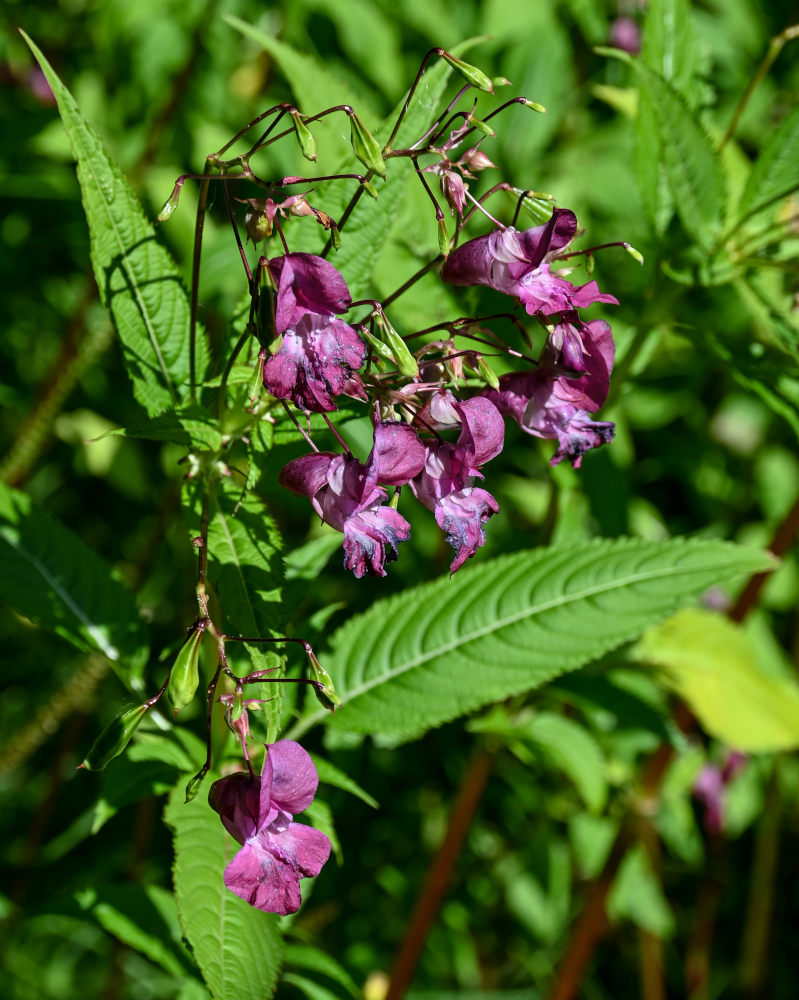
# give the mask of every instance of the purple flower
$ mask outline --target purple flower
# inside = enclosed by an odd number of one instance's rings
[[[335,316],[348,310],[351,300],[346,283],[335,267],[320,257],[311,254],[295,253],[272,259],[267,266],[277,286],[275,333],[282,338],[279,350],[265,362],[263,376],[265,388],[278,399],[290,399],[299,407],[314,412],[329,412],[338,408],[331,397],[342,393],[353,371],[361,367],[366,357],[366,346],[354,329]]]
[[[602,321],[593,321],[579,328],[580,357],[572,344],[567,354],[572,368],[577,361],[583,369],[579,377],[563,374],[557,363],[548,360],[532,371],[501,376],[499,389],[486,391],[485,396],[493,401],[502,413],[512,416],[526,433],[546,439],[556,439],[560,444],[550,463],[555,466],[566,457],[578,468],[585,452],[613,439],[614,425],[609,422],[594,422],[589,416],[602,406],[608,394],[610,373],[614,358],[614,347],[610,327]],[[578,329],[571,324],[569,334]]]
[[[449,391],[434,393],[417,418],[418,422],[431,428],[442,428],[461,425],[457,443],[425,441],[425,466],[411,483],[411,488],[417,498],[435,514],[436,520],[456,554],[450,568],[452,574],[485,543],[485,524],[499,509],[497,502],[487,491],[470,485],[474,477],[482,477],[477,467],[500,453],[504,439],[504,425],[500,412],[488,399],[479,396],[464,402],[457,401]]]
[[[305,455],[288,463],[280,473],[279,482],[294,493],[309,497],[315,510],[324,521],[344,534],[345,565],[358,579],[366,574],[385,576],[384,564],[397,558],[399,542],[410,538],[410,525],[396,510],[384,504],[387,494],[380,485],[402,485],[419,473],[425,461],[424,447],[413,428],[399,422],[380,422],[375,427],[373,448],[365,464],[350,456],[321,453]]]
[[[215,782],[209,791],[209,803],[220,815],[224,826],[242,846],[225,870],[224,881],[226,887],[256,908],[283,915],[296,912],[301,904],[300,879],[317,875],[329,857],[331,845],[326,835],[315,829],[292,821],[294,814],[301,812],[312,803],[318,784],[318,776],[308,753],[296,742],[285,740],[266,746],[267,751],[260,779],[244,773],[236,773]]]
[[[455,285],[482,284],[518,298],[530,315],[540,312],[546,315],[586,307],[595,302],[619,304],[613,295],[600,293],[596,282],[592,281],[579,287],[551,272],[549,263],[556,253],[570,243],[576,234],[577,222],[574,212],[556,208],[547,224],[520,232],[511,226],[469,241],[449,254],[442,271],[443,280]]]

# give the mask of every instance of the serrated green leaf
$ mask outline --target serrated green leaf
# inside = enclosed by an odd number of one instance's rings
[[[799,686],[794,681],[770,675],[760,666],[756,647],[743,628],[718,614],[698,608],[689,608],[682,611],[664,623],[647,631],[635,650],[642,661],[665,669],[667,680],[687,703],[709,733],[734,747],[751,752],[767,752],[795,749],[799,744]]]
[[[720,230],[724,217],[726,196],[724,176],[721,161],[709,137],[682,95],[667,80],[644,64],[617,50],[601,49],[602,53],[618,58],[632,66],[640,80],[646,97],[650,103],[660,142],[662,160],[680,219],[687,233],[703,246],[712,245]]]
[[[147,639],[133,596],[114,576],[110,566],[68,529],[54,520],[43,510],[35,506],[27,495],[0,483],[0,563],[4,567],[0,577],[0,596],[15,610],[42,627],[54,632],[79,649],[104,654],[111,662],[116,673],[127,686],[138,692],[142,690],[143,669],[147,659]]]
[[[203,407],[197,404],[189,404],[178,409],[166,411],[142,423],[109,431],[108,435],[160,441],[170,441],[198,451],[218,451],[222,445],[222,435],[219,429],[217,420]]]
[[[164,818],[174,832],[175,861],[173,871],[179,918],[185,935],[212,995],[219,1000],[268,1000],[274,993],[282,960],[283,944],[279,928],[279,918],[252,907],[225,887],[223,880],[224,870],[238,848],[202,794],[186,805],[183,800],[185,780],[181,780],[173,790]]]
[[[157,242],[154,230],[123,175],[104,148],[100,137],[83,117],[73,98],[38,48],[23,32],[23,36],[41,67],[53,91],[77,164],[77,172],[90,232],[92,263],[101,298],[111,314],[122,346],[124,360],[133,384],[135,397],[152,416],[186,399],[189,374],[189,303],[177,269],[168,251]],[[201,379],[207,359],[204,345],[199,343],[197,373]]]
[[[320,783],[328,784],[348,792],[361,800],[373,808],[379,808],[379,802],[363,789],[348,775],[323,758],[311,753],[312,760],[317,771]]]
[[[670,81],[689,103],[693,103],[698,95],[698,88],[693,85],[696,68],[697,44],[695,27],[692,23],[689,0],[652,0],[648,5],[645,23],[642,33],[643,43],[641,53],[641,60],[664,79]]]
[[[451,579],[441,579],[375,603],[368,611],[351,619],[331,637],[332,650],[322,655],[344,704],[327,723],[334,728],[409,739],[482,705],[534,688],[563,673],[583,665],[627,641],[713,585],[775,566],[769,554],[717,541],[620,539],[599,541],[519,553],[466,569]],[[293,735],[326,718],[321,710],[300,721]]]
[[[737,214],[739,219],[752,215],[763,206],[774,206],[775,201],[799,187],[799,177],[796,172],[799,159],[799,104],[790,111],[758,157],[740,200]]]
[[[520,738],[530,741],[539,746],[545,755],[556,766],[573,782],[583,800],[590,810],[598,812],[604,807],[607,797],[607,783],[605,777],[605,760],[597,742],[584,726],[573,720],[553,713],[539,713],[518,731]]]

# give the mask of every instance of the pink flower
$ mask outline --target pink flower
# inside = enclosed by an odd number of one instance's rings
[[[421,470],[425,459],[424,447],[412,427],[396,422],[379,422],[375,428],[373,448],[365,464],[350,456],[321,453],[305,455],[288,463],[280,473],[279,483],[294,493],[309,497],[315,510],[324,521],[344,534],[345,565],[358,579],[366,574],[385,576],[384,564],[397,558],[399,542],[410,538],[410,525],[396,510],[384,504],[387,494],[379,484],[398,485],[406,483]]]
[[[220,815],[225,827],[242,846],[225,870],[223,883],[233,892],[258,909],[283,915],[296,912],[301,904],[300,879],[317,875],[329,857],[331,845],[326,835],[315,829],[293,821],[293,815],[306,809],[312,803],[318,784],[318,776],[308,753],[296,742],[286,740],[268,745],[261,776],[255,779],[244,773],[236,773],[215,782],[209,791],[209,803]]]
[[[443,280],[455,285],[482,284],[518,298],[530,315],[540,312],[546,315],[585,307],[595,302],[619,304],[613,295],[600,293],[596,282],[592,281],[579,287],[551,272],[549,264],[556,254],[571,242],[578,230],[575,214],[565,209],[555,209],[548,223],[520,232],[511,226],[469,241],[449,254],[442,271]]]
[[[568,352],[569,363],[582,366],[582,373],[576,378],[573,373],[563,374],[563,369],[549,359],[532,371],[501,376],[499,389],[486,391],[485,396],[494,402],[502,413],[512,416],[526,433],[545,439],[556,439],[560,444],[550,463],[555,466],[566,457],[579,468],[584,452],[613,440],[614,426],[611,422],[594,422],[589,415],[602,407],[608,394],[610,373],[614,358],[614,346],[609,326],[601,320],[581,325],[579,332],[580,350],[572,342]],[[550,352],[560,357],[564,352],[555,342]],[[576,328],[570,326],[570,335]]]
[[[425,441],[425,466],[411,483],[411,488],[418,500],[435,513],[436,520],[456,554],[449,570],[452,574],[485,543],[486,522],[500,509],[490,493],[472,485],[474,477],[482,477],[477,467],[499,454],[505,437],[502,417],[495,405],[482,396],[460,403],[448,390],[434,394],[416,418],[418,423],[431,428],[442,428],[461,425],[457,443]]]
[[[346,283],[335,267],[320,257],[311,254],[295,253],[272,259],[267,266],[277,286],[275,331],[282,339],[279,349],[265,362],[263,376],[265,388],[278,399],[290,399],[300,408],[314,412],[329,412],[337,409],[332,397],[342,393],[353,372],[362,366],[366,356],[366,346],[354,329],[335,316],[348,310],[351,300]]]

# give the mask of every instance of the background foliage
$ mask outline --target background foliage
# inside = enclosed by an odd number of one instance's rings
[[[611,939],[582,984],[587,998],[646,996],[649,945],[660,941],[669,991],[687,996],[704,929],[715,926],[708,994],[794,996],[790,930],[797,911],[795,856],[779,846],[797,832],[795,696],[797,563],[790,553],[766,586],[743,636],[729,624],[679,616],[634,647],[620,645],[717,582],[732,586],[765,562],[714,543],[716,538],[765,547],[799,494],[795,202],[797,61],[788,53],[769,68],[720,158],[715,152],[770,39],[791,24],[790,3],[660,1],[622,11],[610,0],[567,0],[534,4],[301,0],[268,8],[243,0],[176,3],[64,2],[40,10],[7,3],[0,34],[4,328],[1,431],[4,454],[2,495],[0,634],[6,666],[0,703],[6,996],[201,997],[207,995],[181,934],[200,958],[205,930],[181,925],[170,887],[173,840],[160,819],[165,793],[197,768],[204,719],[199,702],[181,728],[148,731],[103,776],[74,772],[96,733],[126,697],[112,666],[134,692],[154,689],[193,618],[194,562],[180,510],[183,440],[137,438],[134,429],[163,404],[144,379],[132,395],[124,360],[89,268],[89,233],[68,142],[52,101],[16,28],[23,27],[49,59],[142,201],[141,226],[156,215],[179,173],[194,168],[266,105],[289,97],[308,112],[347,99],[374,129],[402,97],[426,49],[487,35],[467,56],[549,110],[545,118],[514,108],[488,153],[512,183],[552,193],[575,212],[594,243],[626,239],[646,256],[642,269],[616,250],[596,257],[596,278],[622,302],[611,318],[619,349],[608,418],[617,421],[617,441],[587,457],[580,471],[548,468],[549,447],[512,434],[493,471],[502,508],[476,564],[443,590],[450,555],[426,513],[409,511],[414,537],[387,578],[363,585],[345,574],[304,504],[280,490],[273,471],[304,447],[281,433],[234,533],[235,547],[256,564],[269,510],[283,539],[285,627],[330,651],[324,662],[354,705],[322,733],[310,711],[296,726],[319,759],[323,801],[311,818],[341,845],[281,941],[272,919],[224,898],[219,876],[226,846],[200,796],[193,813],[167,809],[177,843],[201,844],[230,934],[250,947],[231,968],[205,960],[206,983],[220,996],[262,995],[281,973],[280,996],[344,997],[368,985],[378,997],[431,857],[442,839],[453,795],[478,747],[492,756],[491,777],[413,984],[423,995],[547,995],[587,884],[600,870],[647,756],[665,739],[679,750],[666,775],[654,824],[660,850],[629,852],[610,893]],[[613,621],[594,598],[515,635],[509,646],[538,655],[535,684],[592,659],[593,663],[528,695],[532,681],[498,688],[449,662],[429,673],[456,702],[410,716],[399,686],[364,706],[363,671],[395,670],[410,639],[383,622],[428,606],[429,589],[395,596],[419,584],[448,594],[436,627],[460,640],[459,597],[490,623],[503,600],[525,619],[525,589],[506,572],[520,548],[539,551],[541,581],[558,601],[557,555],[600,567],[631,574],[675,535],[701,536],[695,577],[647,594],[650,618],[637,605]],[[398,181],[381,196],[391,232],[356,232],[378,246],[368,260],[344,244],[337,261],[357,296],[370,287],[385,295],[435,246],[435,223]],[[224,358],[243,282],[221,210],[208,223],[200,306],[213,366]],[[706,760],[722,760],[724,743],[757,752],[728,789],[724,837],[708,837],[691,786]],[[459,297],[421,281],[404,306],[407,323],[426,325],[490,305],[492,292],[473,289]],[[189,272],[193,217],[188,187],[179,210],[142,254],[172,252],[182,276]],[[634,67],[599,52],[621,12],[643,27],[643,51]],[[230,616],[244,614],[232,548],[214,581]],[[578,636],[583,648],[556,667],[535,627]],[[682,736],[670,718],[674,690],[698,713],[706,733]],[[100,295],[113,299],[120,286],[102,287],[115,247],[94,249]],[[165,365],[179,388],[186,375],[185,345],[172,342]],[[160,308],[169,289],[148,287],[166,338],[181,322]],[[63,570],[44,605],[39,579],[52,556]],[[213,530],[221,539],[234,499],[221,492]],[[450,723],[456,716],[512,694],[505,706]],[[341,140],[333,128],[319,131],[320,155]],[[259,604],[264,629],[278,625],[277,610]],[[296,163],[278,151],[274,172],[294,172]],[[710,916],[702,901],[715,885],[723,889]],[[86,598],[65,614],[59,592]],[[107,570],[113,582],[96,591],[90,583]],[[275,600],[271,578],[255,589]],[[367,613],[344,626],[344,611]],[[158,272],[165,256],[141,265]]]

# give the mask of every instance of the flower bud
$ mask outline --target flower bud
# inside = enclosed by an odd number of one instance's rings
[[[442,55],[446,62],[451,66],[471,85],[484,92],[493,93],[493,83],[491,79],[479,69],[454,56],[447,52],[443,52]]]
[[[627,253],[641,265],[645,264],[644,263],[644,256],[635,248],[629,244],[625,243],[624,248]]]
[[[525,99],[520,102],[529,108],[539,113],[546,114],[547,112],[545,107],[539,103]]]
[[[488,168],[495,168],[495,165],[490,160],[487,155],[477,148],[473,147],[464,154],[462,161],[465,167],[471,171],[481,171]]]
[[[171,195],[157,216],[157,222],[160,223],[169,219],[177,207],[182,186],[182,182],[179,181],[175,186]]]
[[[149,704],[146,703],[118,714],[100,734],[79,768],[95,771],[103,770],[112,760],[122,753],[149,708]]]
[[[438,242],[440,253],[445,257],[449,256],[450,248],[450,240],[447,233],[445,220],[442,217],[438,222]]]
[[[320,687],[314,686],[314,691],[317,699],[324,707],[332,712],[338,707],[340,707],[342,703],[335,690],[331,679],[319,662],[313,651],[309,650],[307,655],[313,672],[315,680]]]
[[[296,136],[303,156],[310,161],[315,161],[317,157],[316,150],[316,141],[314,137],[302,120],[300,113],[296,111],[290,112],[294,127]]]
[[[201,642],[206,626],[205,622],[201,621],[180,649],[171,670],[166,693],[168,699],[173,708],[175,715],[183,708],[192,701],[199,684],[199,655]]]
[[[504,77],[496,77],[491,81],[495,87],[501,87],[508,86],[512,85],[510,80]]]
[[[274,211],[270,212],[265,211],[271,199],[249,199],[244,221],[245,228],[249,239],[256,244],[272,234]]]
[[[301,217],[310,216],[315,214],[314,210],[303,195],[299,195],[287,200],[289,203],[289,212],[292,216]]]
[[[386,167],[379,144],[370,132],[354,113],[350,115],[351,129],[351,142],[353,150],[357,158],[367,169],[376,173],[382,177],[386,177]]]
[[[441,189],[443,194],[453,213],[456,211],[462,216],[465,199],[465,194],[466,186],[461,176],[453,171],[447,171],[441,175]]]

